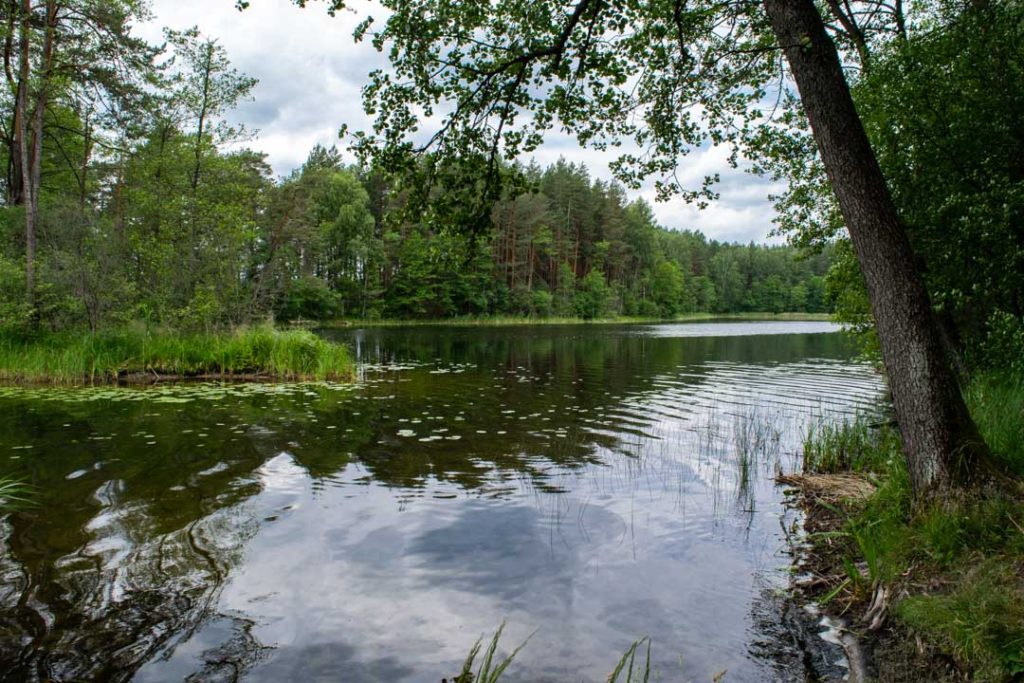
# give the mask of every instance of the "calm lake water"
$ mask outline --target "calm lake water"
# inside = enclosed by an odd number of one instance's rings
[[[509,671],[507,681],[603,681],[632,641],[649,635],[653,663],[663,681],[706,681],[726,669],[725,681],[799,680],[792,660],[774,656],[786,646],[772,635],[772,592],[786,583],[785,527],[793,521],[772,481],[776,468],[796,469],[802,433],[813,420],[839,419],[879,403],[881,378],[853,360],[854,348],[827,323],[732,322],[625,327],[421,328],[326,332],[352,347],[361,367],[358,385],[195,385],[146,389],[0,389],[0,475],[23,477],[39,488],[40,505],[0,519],[0,680],[437,682],[455,672],[475,640],[507,622],[502,648],[509,650],[536,632]]]

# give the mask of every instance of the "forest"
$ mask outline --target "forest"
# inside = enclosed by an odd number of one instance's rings
[[[0,380],[10,383],[158,382],[165,378],[322,380],[316,391],[386,391],[372,382],[360,386],[345,348],[330,333],[362,335],[373,321],[678,320],[689,314],[827,313],[859,342],[842,368],[885,383],[870,409],[833,423],[808,421],[788,455],[799,471],[753,466],[743,446],[780,443],[772,421],[718,449],[742,489],[759,472],[805,510],[794,572],[811,579],[787,595],[844,618],[875,657],[879,680],[1019,681],[1024,670],[1024,128],[1024,3],[1019,0],[771,0],[705,3],[590,0],[487,3],[383,0],[381,21],[361,19],[353,38],[389,64],[368,74],[361,87],[370,129],[309,150],[304,164],[282,175],[270,166],[256,132],[233,123],[236,107],[253,97],[256,80],[235,68],[222,44],[199,29],[167,30],[159,45],[136,38],[131,27],[150,16],[145,0],[2,0],[0,6],[6,86],[0,101]],[[421,404],[439,387],[491,412],[473,432],[492,445],[491,424],[522,410],[497,394],[508,380],[531,396],[544,385],[515,354],[440,367],[438,330],[429,329],[417,368],[426,389],[399,426],[365,423],[365,450],[345,451],[345,462],[391,463],[410,454],[411,486],[434,486],[456,449],[461,412],[435,432]],[[716,173],[690,188],[675,173],[702,150],[728,148],[728,163],[776,184],[773,245],[725,243],[658,224],[651,206],[631,193],[652,181],[659,199],[714,202]],[[552,404],[515,420],[600,418],[575,398],[578,387],[652,359],[650,350],[604,357],[585,341],[558,338],[546,347],[568,348],[555,365],[571,404]],[[703,410],[684,383],[699,376],[675,363],[635,395],[592,386],[595,395],[638,411],[637,421]],[[544,167],[531,160],[553,132],[574,134],[581,146],[623,153],[609,165],[613,181],[569,158]],[[297,405],[272,453],[276,466],[248,482],[306,476],[280,461],[303,447],[291,434],[321,427],[307,401]],[[87,506],[115,500],[121,484],[97,482],[106,460],[98,459],[57,473],[58,487],[90,484]],[[687,477],[707,460],[661,439],[651,457],[628,454],[639,470],[683,456]],[[800,356],[801,387],[848,389],[848,378],[829,381],[825,358]],[[335,464],[337,438],[363,410],[323,416],[325,460]],[[173,414],[166,432],[184,440],[161,464],[207,447]],[[467,369],[501,372],[472,394],[440,377]],[[291,0],[295,14],[357,12],[347,0]],[[571,424],[545,436],[543,460],[588,430]],[[249,417],[232,419],[232,435],[264,449],[267,437]],[[483,546],[454,544],[442,578],[465,579],[460,563]],[[728,402],[783,366],[759,363]],[[586,451],[593,466],[614,455],[611,439]],[[497,480],[504,462],[523,449],[514,443],[492,458]],[[188,485],[226,469],[207,461]],[[77,422],[62,417],[46,426],[50,438]],[[672,433],[693,434],[703,429],[678,417]],[[235,0],[238,11],[256,13],[259,1]],[[718,372],[729,354],[699,362]],[[702,346],[675,336],[680,353]],[[434,500],[470,500],[461,489]],[[268,524],[293,507],[276,503]],[[380,400],[401,395],[397,378]],[[484,348],[449,338],[450,349]],[[789,399],[783,383],[764,390]],[[365,413],[391,419],[383,404]]]
[[[498,316],[605,318],[624,316],[669,319],[681,313],[824,312],[828,309],[825,282],[829,259],[821,254],[802,259],[795,248],[719,243],[695,232],[669,230],[656,225],[650,207],[641,200],[629,201],[619,185],[591,180],[585,167],[563,161],[543,170],[534,164],[521,170],[531,190],[514,198],[497,200],[490,208],[487,228],[478,234],[459,224],[435,227],[437,220],[405,222],[394,202],[402,202],[378,176],[343,167],[334,151],[316,148],[304,166],[270,190],[267,219],[257,231],[259,245],[253,279],[276,319],[384,318],[443,318],[455,316]]]
[[[51,18],[39,12],[26,19],[10,6],[5,10],[7,82],[2,101],[3,204],[0,211],[0,324],[5,330],[109,329],[135,321],[182,330],[225,328],[259,321],[496,316],[603,318],[622,316],[669,318],[685,312],[826,312],[830,307],[826,293],[827,255],[801,256],[795,248],[720,243],[693,232],[658,227],[648,206],[613,183],[593,180],[584,166],[563,160],[547,169],[532,165],[516,169],[530,188],[524,195],[497,197],[489,206],[486,228],[468,231],[457,216],[440,219],[404,210],[406,194],[392,175],[344,161],[336,149],[317,146],[300,169],[276,178],[252,133],[229,123],[232,108],[251,95],[255,80],[235,70],[222,46],[195,30],[168,33],[159,47],[135,39],[129,29],[143,7],[138,2],[64,3]]]

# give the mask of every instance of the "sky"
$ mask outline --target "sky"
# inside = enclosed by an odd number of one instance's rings
[[[137,28],[137,33],[152,42],[161,43],[163,26],[181,30],[196,25],[203,34],[220,41],[236,69],[259,80],[251,101],[243,103],[227,118],[259,133],[249,146],[266,153],[276,174],[285,175],[303,163],[314,144],[346,146],[337,133],[344,123],[352,130],[369,130],[371,122],[361,108],[361,90],[371,69],[387,67],[387,60],[367,42],[356,44],[351,31],[364,15],[344,11],[332,19],[317,2],[302,10],[287,0],[252,0],[244,13],[235,10],[235,0],[152,0],[153,19]],[[774,212],[767,198],[773,187],[766,181],[729,167],[725,148],[709,148],[695,151],[683,160],[677,176],[691,187],[696,187],[706,174],[721,173],[720,199],[703,210],[678,198],[656,204],[653,182],[627,194],[632,198],[643,197],[651,204],[658,222],[668,228],[698,230],[711,238],[725,241],[778,243],[778,238],[768,237]],[[544,146],[530,156],[543,166],[562,158],[586,165],[593,178],[612,179],[608,165],[615,155],[629,150],[625,146],[613,153],[581,148],[572,136],[552,130]]]

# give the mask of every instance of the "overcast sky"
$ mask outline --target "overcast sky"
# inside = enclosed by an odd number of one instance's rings
[[[251,146],[266,153],[276,173],[283,175],[302,163],[314,144],[337,145],[345,151],[337,132],[343,123],[351,130],[369,129],[370,121],[362,111],[360,92],[369,71],[387,63],[368,43],[355,44],[351,33],[360,17],[346,11],[331,19],[317,2],[302,10],[287,0],[252,0],[249,10],[239,13],[233,0],[153,0],[154,21],[139,27],[140,35],[159,43],[163,26],[179,29],[197,25],[204,34],[219,40],[237,69],[260,80],[252,101],[242,104],[230,118],[260,132]],[[653,184],[629,195],[645,197],[653,206],[659,222],[669,228],[698,230],[717,240],[766,242],[770,228],[773,212],[767,197],[770,190],[768,183],[728,167],[726,149],[708,149],[685,158],[677,176],[694,188],[706,174],[721,172],[720,199],[703,212],[679,199],[655,204]],[[580,148],[573,137],[552,132],[544,146],[533,155],[543,166],[554,162],[561,156],[572,162],[583,162],[594,177],[611,179],[608,164],[614,154]]]

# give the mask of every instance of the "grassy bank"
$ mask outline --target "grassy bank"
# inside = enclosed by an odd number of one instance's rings
[[[126,329],[96,333],[41,334],[32,337],[0,336],[0,381],[34,383],[73,384],[152,379],[221,378],[248,376],[282,380],[345,379],[352,376],[352,365],[346,349],[303,330],[282,331],[263,326],[218,333],[180,333],[164,330]]]
[[[829,321],[832,317],[826,313],[763,313],[753,312],[724,314],[704,313],[688,313],[666,319],[662,318],[620,316],[616,317],[588,319],[568,317],[469,316],[437,319],[372,319],[350,318],[322,321],[295,321],[296,326],[332,328],[353,327],[472,326],[489,327],[549,325],[572,325],[647,324],[725,320],[784,321]]]
[[[811,548],[804,562],[814,576],[806,591],[831,611],[845,616],[873,648],[878,681],[1016,681],[1024,679],[1024,503],[1017,492],[929,504],[914,504],[896,430],[862,421],[842,428],[812,430],[805,444],[805,472],[812,485],[803,488]],[[1024,473],[1024,383],[995,375],[974,380],[967,393],[968,403],[983,435],[1007,470],[1020,478]],[[841,473],[834,486],[820,486],[820,474]],[[843,474],[855,473],[862,487],[849,487]]]

